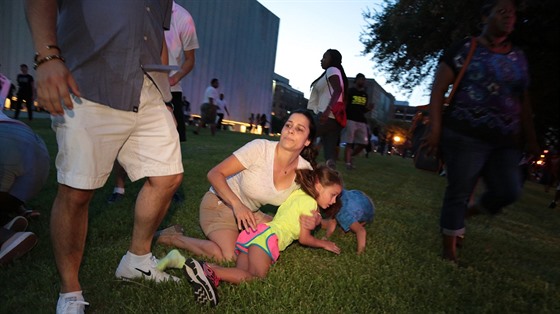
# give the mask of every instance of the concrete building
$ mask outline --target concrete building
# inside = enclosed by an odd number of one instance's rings
[[[408,105],[408,102],[401,103],[395,102],[392,119],[402,121],[411,122],[413,118],[416,114],[417,113],[419,108],[417,107],[412,107]]]
[[[225,118],[246,123],[251,113],[258,114],[267,113],[273,129],[276,124],[281,122],[288,111],[306,107],[307,103],[303,93],[291,87],[288,79],[274,73],[280,19],[255,0],[238,0],[234,1],[212,0],[174,0],[189,11],[195,21],[200,47],[196,52],[196,63],[192,72],[181,81],[185,97],[191,104],[191,112],[199,115],[204,93],[212,78],[217,78],[221,81],[219,91],[225,95],[231,116]],[[30,65],[30,74],[35,76],[35,72],[32,68],[34,50],[24,12],[23,1],[7,0],[0,0],[0,21],[1,25],[0,40],[2,47],[0,51],[0,71],[10,79],[15,82],[21,62]],[[368,116],[370,126],[383,128],[393,117],[395,97],[387,92],[372,78],[368,78],[366,84],[370,100],[375,106]],[[349,78],[349,85],[353,85],[353,78]]]
[[[175,0],[189,11],[195,20],[200,47],[196,52],[196,61],[195,68],[182,82],[184,93],[191,105],[191,111],[195,114],[199,113],[204,93],[212,78],[217,78],[221,81],[219,91],[225,95],[232,120],[247,121],[250,112],[270,114],[271,110],[273,87],[273,78],[279,27],[279,18],[273,14],[256,0],[238,0],[234,1],[212,0],[197,1],[193,0]],[[0,21],[1,25],[0,40],[2,47],[0,51],[0,71],[10,79],[15,82],[21,62],[30,65],[30,74],[35,76],[35,72],[32,68],[34,50],[24,12],[24,1],[14,0],[0,0]]]
[[[288,116],[290,112],[299,109],[306,109],[308,100],[304,97],[304,93],[291,87],[288,79],[277,74],[274,74],[273,81],[273,98],[272,107],[271,128],[273,133],[278,133],[282,127],[281,123]]]
[[[288,79],[277,74],[274,74],[273,82],[274,98],[273,96],[272,110],[275,114],[275,115],[283,117],[287,115],[291,111],[298,109],[305,109],[307,105],[308,100],[304,97],[304,93],[291,87]]]
[[[273,79],[280,19],[255,0],[238,0],[234,1],[212,0],[199,1],[195,0],[174,0],[189,11],[195,20],[200,47],[196,53],[196,64],[194,69],[182,83],[184,88],[185,94],[190,102],[193,113],[199,113],[199,105],[203,103],[203,95],[212,78],[217,78],[221,81],[219,91],[225,94],[232,120],[247,122],[250,113],[265,113],[270,116],[273,96]]]

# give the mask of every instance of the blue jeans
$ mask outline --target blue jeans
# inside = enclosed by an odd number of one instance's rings
[[[477,202],[480,209],[491,214],[498,214],[501,209],[517,200],[521,192],[521,177],[519,167],[519,163],[522,154],[521,150],[510,147],[504,147],[478,139],[466,136],[451,130],[444,128],[442,134],[441,146],[446,167],[448,184],[446,188],[441,211],[440,224],[442,233],[446,235],[462,235],[465,231],[465,216],[469,200],[480,177],[485,182],[485,191]]]

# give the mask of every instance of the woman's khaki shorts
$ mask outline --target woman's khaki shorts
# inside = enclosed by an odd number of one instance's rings
[[[203,231],[206,236],[211,233],[217,230],[232,230],[239,231],[235,217],[232,209],[225,204],[212,192],[208,191],[204,196],[199,207],[200,225]],[[257,224],[263,223],[269,221],[269,216],[260,211],[254,212]]]

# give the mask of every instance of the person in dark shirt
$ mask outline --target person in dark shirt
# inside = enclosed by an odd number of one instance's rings
[[[346,110],[347,116],[347,124],[344,132],[343,133],[342,141],[346,143],[345,150],[345,159],[347,170],[355,169],[352,162],[352,156],[354,156],[361,152],[369,143],[369,135],[367,121],[365,115],[372,107],[368,102],[368,95],[365,86],[366,79],[364,74],[358,73],[355,79],[354,86],[348,89],[348,94]]]
[[[436,71],[430,101],[430,130],[425,144],[434,154],[440,148],[445,160],[448,182],[443,199],[440,216],[443,249],[442,258],[457,263],[457,246],[461,246],[466,231],[465,218],[478,213],[497,214],[505,207],[515,202],[522,192],[519,165],[524,150],[536,155],[540,152],[534,128],[528,90],[530,78],[527,60],[523,51],[509,40],[516,23],[518,9],[514,0],[485,0],[481,10],[482,31],[479,36],[459,41],[444,52]],[[464,64],[472,45],[476,45],[473,51],[472,60],[466,66],[463,78],[457,86],[455,95],[444,111],[445,94]],[[485,189],[477,200],[469,202],[480,178],[485,181]]]
[[[32,119],[34,94],[35,94],[34,78],[28,72],[28,66],[25,64],[21,64],[20,67],[21,73],[17,77],[18,90],[16,95],[17,97],[17,101],[15,105],[15,113],[14,118],[18,119],[22,104],[25,101],[26,106],[28,114],[28,118],[31,122]]]

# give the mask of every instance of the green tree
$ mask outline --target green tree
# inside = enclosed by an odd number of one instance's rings
[[[366,10],[363,14],[367,24],[360,41],[364,44],[364,54],[371,54],[378,70],[386,74],[389,82],[397,85],[410,92],[414,87],[431,82],[439,59],[444,50],[454,42],[468,36],[477,36],[480,32],[480,8],[483,0],[464,1],[448,0],[386,0],[379,11]],[[560,117],[559,103],[557,91],[559,71],[556,45],[559,32],[559,11],[555,0],[526,0],[519,3],[516,29],[512,36],[512,41],[524,50],[529,61],[531,80],[530,94],[535,115],[535,123],[541,144],[557,142]],[[556,129],[552,133],[555,140],[545,139],[546,134],[551,134],[551,129]]]

